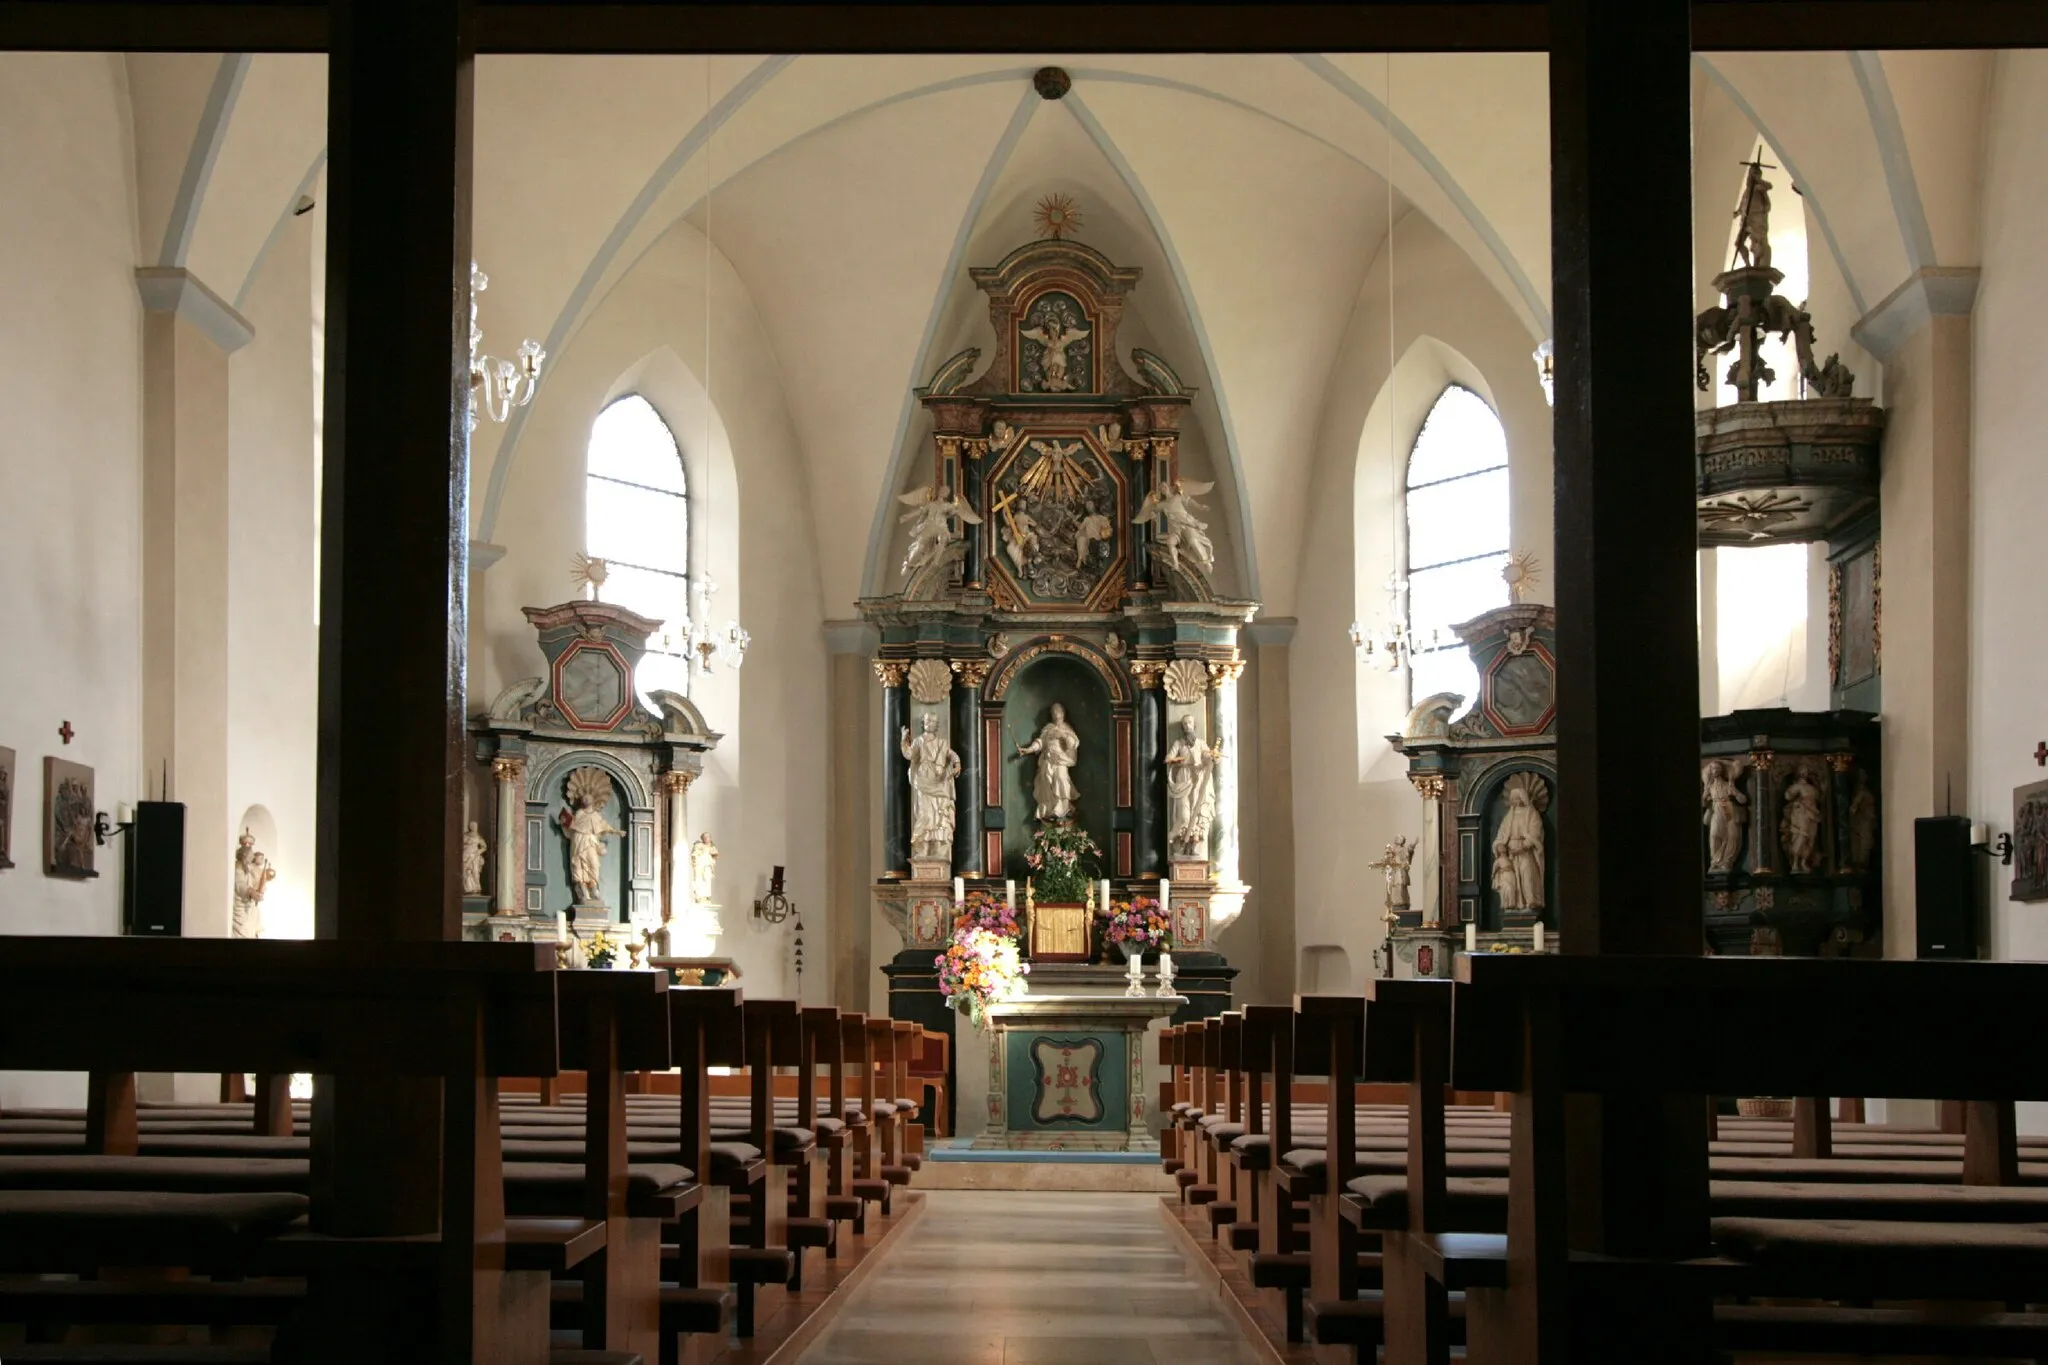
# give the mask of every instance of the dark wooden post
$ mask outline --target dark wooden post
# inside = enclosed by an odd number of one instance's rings
[[[466,414],[473,30],[470,0],[422,0],[397,6],[341,0],[332,7],[329,79],[328,239],[319,703],[316,925],[320,937],[392,944],[457,938],[465,659],[468,450]],[[430,1233],[439,1229],[441,1092],[438,1082],[388,1080],[356,1089],[323,1077],[316,1102],[315,1217],[323,1231],[367,1235]]]
[[[1558,888],[1566,952],[1695,955],[1704,951],[1699,827],[1695,525],[1689,373],[1693,292],[1691,240],[1690,17],[1686,0],[1615,5],[1593,0],[1551,0],[1552,287],[1556,331],[1554,456],[1558,627]],[[1572,1110],[1571,1248],[1625,1255],[1688,1255],[1706,1235],[1705,1111],[1696,1101],[1614,1101]],[[1574,1360],[1607,1359],[1645,1313],[1668,1325],[1677,1317],[1700,1317],[1693,1341],[1707,1341],[1706,1300],[1646,1293],[1623,1303],[1572,1303],[1569,1344],[1544,1331],[1544,1359],[1562,1346]]]

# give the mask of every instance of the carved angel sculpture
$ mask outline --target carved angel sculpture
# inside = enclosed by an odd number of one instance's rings
[[[1134,525],[1156,520],[1155,535],[1170,564],[1178,571],[1183,550],[1206,574],[1214,569],[1214,547],[1206,532],[1208,524],[1195,516],[1195,512],[1207,508],[1194,499],[1213,490],[1214,482],[1172,480],[1152,490],[1141,505]]]
[[[1749,820],[1748,801],[1739,784],[1743,765],[1739,760],[1710,759],[1702,767],[1702,820],[1708,831],[1709,871],[1715,873],[1727,872],[1733,869],[1742,852],[1744,830]]]
[[[514,721],[522,719],[525,713],[547,690],[546,678],[536,676],[519,680],[504,688],[491,702],[487,710],[491,720]]]
[[[1022,338],[1038,342],[1043,348],[1041,364],[1045,389],[1050,392],[1064,392],[1072,390],[1074,386],[1068,370],[1067,347],[1090,335],[1091,328],[1070,328],[1062,319],[1048,318],[1038,326],[1019,333]]]
[[[935,561],[961,533],[955,521],[980,524],[982,519],[963,499],[942,492],[934,486],[899,496],[898,501],[912,510],[902,515],[900,520],[911,525],[910,540],[901,571],[907,577],[926,564]]]

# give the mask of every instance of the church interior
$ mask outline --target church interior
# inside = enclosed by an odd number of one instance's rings
[[[33,1],[0,6],[0,214],[0,753],[0,1358],[10,1362],[1073,1362],[2048,1360],[2048,1075],[2035,1042],[2047,960],[2048,634],[2028,569],[2048,498],[2038,321],[2048,303],[2048,11],[1998,0],[1014,6]]]

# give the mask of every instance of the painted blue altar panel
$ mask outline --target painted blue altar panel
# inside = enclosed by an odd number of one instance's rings
[[[1097,1133],[1126,1131],[1128,1119],[1129,1036],[1122,1032],[1052,1032],[1014,1028],[1006,1031],[1006,1124],[1011,1131],[1078,1132]]]

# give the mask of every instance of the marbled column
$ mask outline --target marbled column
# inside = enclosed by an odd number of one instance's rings
[[[883,872],[908,871],[910,866],[908,791],[908,766],[901,749],[900,735],[909,722],[909,699],[906,684],[908,661],[878,658],[873,662],[876,675],[883,685],[882,727],[883,775]]]
[[[1443,924],[1447,909],[1454,911],[1454,902],[1447,907],[1443,889],[1443,826],[1442,815],[1443,777],[1432,774],[1412,774],[1410,779],[1423,802],[1423,826],[1412,870],[1411,905],[1419,910],[1423,927],[1434,927]]]
[[[687,825],[687,791],[695,774],[675,769],[661,776],[661,788],[666,798],[668,832],[667,873],[668,894],[662,915],[663,933],[672,934],[672,922],[692,905],[689,877],[689,839]]]
[[[952,744],[962,763],[956,786],[955,831],[953,864],[956,871],[965,874],[981,868],[984,861],[981,835],[982,791],[986,758],[983,748],[983,730],[979,714],[979,692],[991,667],[988,659],[954,659],[951,664],[957,684],[952,694]],[[994,875],[1000,869],[982,869]]]
[[[1162,660],[1138,660],[1130,668],[1138,688],[1136,712],[1136,777],[1133,809],[1134,875],[1150,880],[1164,874],[1166,866],[1166,832],[1164,828],[1164,746],[1166,719]]]
[[[1232,885],[1240,881],[1241,841],[1239,818],[1239,771],[1238,682],[1246,666],[1240,656],[1211,663],[1211,743],[1222,746],[1214,777],[1215,818],[1213,880]]]
[[[1133,526],[1130,534],[1129,583],[1132,588],[1146,588],[1149,584],[1149,549],[1153,524],[1150,520]],[[1134,511],[1143,504],[1151,486],[1151,462],[1147,456],[1148,447],[1134,441],[1130,447],[1131,490]]]
[[[518,755],[502,755],[492,761],[492,770],[496,785],[496,827],[495,831],[496,885],[495,913],[501,915],[525,914],[524,879],[524,837],[523,799],[526,759]]]

